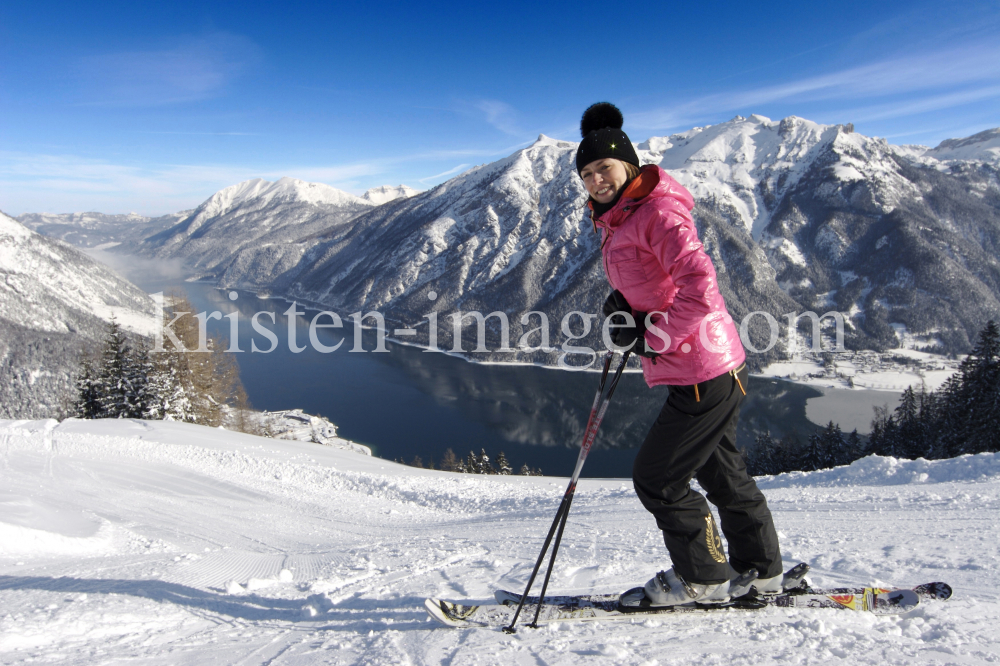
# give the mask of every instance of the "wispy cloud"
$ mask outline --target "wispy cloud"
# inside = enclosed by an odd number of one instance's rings
[[[953,104],[959,104],[960,95],[987,97],[1000,81],[1000,44],[980,43],[957,48],[892,59],[827,74],[749,90],[733,90],[698,98],[672,106],[629,114],[629,124],[640,129],[661,129],[688,126],[700,122],[706,115],[753,109],[777,102],[810,102],[843,99],[859,100],[884,98],[892,95],[925,94],[940,101],[926,101],[929,105],[945,103],[948,94],[953,94]],[[901,108],[900,115],[911,112]],[[891,114],[888,105],[885,112]]]
[[[512,106],[504,102],[496,100],[481,100],[474,105],[477,109],[485,115],[486,122],[502,132],[514,136],[523,136],[524,132],[518,125],[516,121],[517,112]]]
[[[237,77],[261,59],[261,51],[255,43],[246,37],[223,32],[219,32],[195,38],[179,38],[172,48],[157,50],[109,53],[84,57],[77,63],[76,72],[84,91],[84,104],[118,106],[152,106],[194,101],[217,95]]]
[[[363,163],[321,167],[309,166],[259,169],[221,165],[186,165],[180,164],[145,166],[115,163],[68,155],[42,155],[0,151],[0,191],[5,192],[0,207],[17,214],[28,211],[63,212],[85,209],[112,212],[131,210],[147,214],[160,214],[193,207],[221,188],[259,176],[271,180],[288,175],[305,180],[328,183],[343,189],[350,189],[359,178],[376,175],[384,170],[384,165]]]
[[[915,101],[893,103],[859,108],[840,114],[850,118],[852,122],[866,122],[891,118],[897,118],[961,106],[967,104],[1000,97],[1000,85],[995,85],[970,90],[929,96]]]
[[[431,181],[436,180],[461,172],[469,167],[469,164],[460,164],[460,165],[441,173],[424,178],[418,179],[418,183],[424,184]]]

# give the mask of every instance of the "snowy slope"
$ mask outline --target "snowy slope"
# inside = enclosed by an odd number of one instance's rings
[[[0,418],[51,416],[66,408],[67,398],[73,393],[72,377],[78,367],[82,348],[103,338],[112,316],[129,331],[150,335],[157,320],[155,306],[148,295],[87,255],[61,241],[39,235],[0,212]]]
[[[66,244],[36,233],[0,212],[0,274],[4,278],[0,285],[0,317],[28,328],[49,332],[71,332],[82,317],[94,317],[107,322],[114,315],[124,327],[149,336],[156,322],[154,304],[148,296],[101,264]]]
[[[879,664],[990,663],[1000,660],[997,519],[1000,502],[1000,463],[997,453],[929,463],[870,458],[838,470],[762,479],[780,533],[787,566],[802,559],[813,564],[815,584],[872,583],[906,585],[944,579],[956,588],[954,600],[925,604],[906,615],[880,617],[828,610],[736,611],[601,624],[564,624],[507,635],[499,631],[447,629],[428,621],[420,602],[427,594],[486,602],[495,589],[523,587],[566,481],[544,477],[478,477],[414,469],[342,450],[297,442],[278,442],[175,422],[0,422],[0,662],[185,664],[218,663],[343,664],[824,664],[846,658]],[[553,592],[615,591],[634,584],[669,564],[658,533],[625,480],[583,480],[578,491],[551,585]]]

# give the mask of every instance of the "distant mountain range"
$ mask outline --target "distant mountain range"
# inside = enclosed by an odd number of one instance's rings
[[[698,231],[717,268],[723,296],[737,321],[754,311],[767,311],[779,319],[787,312],[838,310],[849,315],[846,346],[880,350],[896,346],[898,327],[930,336],[940,352],[963,352],[986,320],[1000,318],[1000,129],[946,141],[935,148],[896,145],[855,133],[850,125],[822,125],[792,116],[776,122],[757,115],[642,142],[637,147],[642,162],[659,164],[695,194]],[[359,198],[327,186],[285,178],[273,183],[257,179],[224,189],[193,211],[148,221],[142,228],[103,243],[119,242],[118,251],[184,259],[194,274],[223,286],[265,292],[348,313],[378,309],[394,322],[419,329],[418,342],[427,342],[426,312],[440,311],[439,346],[450,349],[451,320],[443,315],[457,310],[506,311],[512,318],[512,343],[522,331],[517,314],[540,309],[553,319],[553,344],[562,338],[557,321],[568,311],[598,312],[608,288],[599,262],[599,242],[585,211],[586,194],[574,168],[576,144],[541,136],[534,144],[496,162],[476,167],[424,193],[403,188],[375,188]],[[68,239],[81,238],[83,223],[57,216],[21,216],[26,224],[58,230]],[[769,334],[762,317],[752,319],[751,338],[762,348]],[[517,354],[518,359],[554,363],[555,354]],[[94,215],[88,240],[100,222],[111,229],[116,223]],[[487,333],[494,348],[499,342],[495,325]],[[81,227],[75,236],[56,224]],[[594,331],[585,342],[599,344]],[[755,365],[771,357],[758,355]]]
[[[72,378],[85,347],[103,338],[112,316],[127,330],[146,336],[151,335],[159,316],[150,297],[103,265],[66,243],[36,233],[0,212],[0,418],[36,418],[51,417],[67,407],[66,401],[73,395]]]

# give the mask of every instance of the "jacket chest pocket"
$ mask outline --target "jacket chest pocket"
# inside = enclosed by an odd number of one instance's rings
[[[615,287],[621,290],[645,284],[647,280],[647,276],[635,246],[626,246],[619,248],[614,248],[610,250],[608,258],[609,273]]]

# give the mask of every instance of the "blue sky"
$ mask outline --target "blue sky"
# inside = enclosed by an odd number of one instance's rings
[[[899,143],[933,144],[1000,125],[1000,1],[785,3],[712,2],[434,3],[192,3],[176,0],[166,3],[5,3],[0,12],[0,209],[7,213],[97,211],[160,214],[194,207],[221,188],[249,178],[289,176],[329,184],[358,194],[375,185],[404,183],[425,190],[472,166],[496,160],[535,140],[539,134],[577,141],[579,116],[592,101],[609,100],[621,107],[633,142],[756,113],[776,119],[793,115],[824,123],[854,123],[857,132]]]

